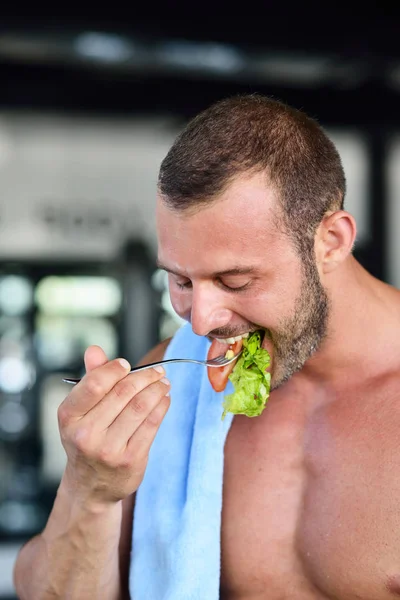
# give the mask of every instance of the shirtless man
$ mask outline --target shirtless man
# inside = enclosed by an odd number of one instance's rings
[[[355,219],[343,209],[346,182],[337,152],[319,126],[305,115],[267,98],[253,96],[224,100],[197,117],[178,138],[160,169],[157,221],[160,263],[168,270],[172,303],[178,314],[190,321],[195,334],[224,339],[257,329],[266,332],[263,344],[271,355],[272,394],[260,417],[235,416],[225,446],[224,491],[221,536],[222,557],[221,598],[228,600],[388,600],[400,596],[400,348],[400,292],[370,275],[352,255],[356,233]],[[69,459],[46,529],[22,549],[15,568],[15,583],[21,600],[60,598],[109,600],[129,598],[128,579],[133,499],[145,472],[147,454],[169,404],[169,385],[155,369],[127,376],[128,366],[107,359],[100,348],[90,347],[85,356],[87,375],[69,394],[59,409],[60,434]],[[163,356],[168,340],[144,358],[144,362]]]

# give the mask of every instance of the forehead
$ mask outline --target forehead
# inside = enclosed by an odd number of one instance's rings
[[[171,267],[178,267],[182,270],[191,271],[210,261],[216,262],[214,270],[229,268],[232,263],[244,265],[253,265],[273,255],[282,254],[289,245],[288,238],[279,226],[277,196],[272,186],[268,186],[264,174],[260,173],[250,176],[242,176],[231,183],[218,199],[195,211],[171,211],[159,197],[157,204],[157,230],[160,261]]]

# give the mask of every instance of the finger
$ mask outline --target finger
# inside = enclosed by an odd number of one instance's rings
[[[153,383],[145,388],[131,399],[107,430],[107,439],[114,439],[121,449],[125,448],[130,438],[155,408],[162,398],[168,394],[170,386],[169,381],[164,378],[161,380]]]
[[[82,417],[102,400],[114,387],[118,382],[126,377],[130,370],[130,364],[124,359],[115,359],[104,364],[91,369],[73,389],[64,401],[65,407],[71,417]],[[89,356],[89,361],[94,357]]]
[[[148,388],[165,377],[165,370],[160,366],[155,368],[151,368],[131,374],[119,381],[109,393],[95,406],[88,412],[85,418],[96,431],[104,431],[111,426],[118,416],[122,413],[129,403],[134,402],[137,397],[139,402],[144,390]]]
[[[94,369],[107,363],[108,359],[101,347],[93,345],[86,349],[84,356],[84,360],[86,372],[88,372]]]
[[[170,396],[163,396],[159,402],[130,438],[127,445],[127,451],[128,455],[140,462],[142,460],[146,458],[161,424],[170,406]]]

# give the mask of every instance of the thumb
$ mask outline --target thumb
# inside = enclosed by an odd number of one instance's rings
[[[94,345],[87,347],[84,356],[84,360],[85,364],[86,372],[88,372],[107,363],[108,359],[101,347]]]

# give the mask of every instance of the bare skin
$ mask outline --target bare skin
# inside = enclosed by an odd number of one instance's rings
[[[117,360],[109,361],[100,347],[92,346],[85,353],[86,375],[80,384],[76,385],[59,408],[59,425],[61,438],[68,457],[66,470],[61,481],[55,502],[44,531],[26,544],[21,550],[14,569],[14,580],[18,597],[22,600],[48,600],[66,598],[117,600],[129,598],[128,581],[134,495],[140,484],[146,468],[148,452],[159,426],[169,407],[169,382],[163,381],[163,373],[150,369],[127,376],[130,366],[122,366]],[[162,357],[169,340],[166,340],[144,357],[140,364],[155,361]]]
[[[269,409],[256,421],[236,416],[227,441],[222,536],[222,599],[341,599],[385,600],[400,594],[399,512],[398,497],[400,486],[395,474],[399,467],[397,428],[400,424],[398,405],[398,373],[387,373],[380,381],[370,382],[372,388],[358,386],[322,396],[318,390],[300,380],[286,385],[286,390],[273,392]],[[381,394],[382,384],[386,391]]]
[[[315,235],[315,266],[330,303],[328,329],[316,352],[283,384],[289,365],[272,341],[281,339],[292,316],[304,282],[301,260],[287,236],[275,228],[276,197],[261,175],[237,178],[216,202],[192,214],[171,212],[159,198],[157,213],[160,262],[170,271],[170,296],[177,314],[190,321],[196,334],[212,337],[229,337],[257,326],[272,333],[265,343],[272,357],[271,376],[275,388],[260,418],[235,417],[226,443],[222,524],[221,598],[228,600],[387,600],[400,596],[400,534],[399,483],[400,453],[398,441],[400,422],[400,292],[368,275],[351,254],[356,232],[354,220],[345,210],[327,214]],[[79,469],[70,470],[44,534],[23,549],[15,574],[21,598],[127,598],[133,495],[143,475],[150,439],[140,453],[131,454],[129,486],[104,475],[104,465],[95,460],[90,486]],[[62,512],[77,507],[76,498],[89,498],[91,521],[76,512],[81,537],[75,535],[74,522],[63,523]],[[162,402],[163,389],[146,396],[147,409]],[[115,371],[108,381],[115,387],[127,375]],[[105,364],[105,357],[93,356],[97,350],[88,349],[93,365]],[[86,448],[80,466],[93,462],[93,453]],[[83,388],[73,404],[83,406],[87,400]],[[99,390],[95,400],[100,406],[105,390]],[[166,403],[158,415],[157,423],[164,418]],[[56,550],[57,558],[51,562],[47,556]],[[93,593],[84,587],[87,576]],[[52,585],[62,591],[51,596]],[[68,492],[73,479],[76,493]],[[131,430],[132,440],[141,427]],[[82,568],[82,556],[90,558]]]
[[[235,417],[226,443],[222,527],[221,599],[227,600],[384,600],[400,596],[400,481],[397,475],[400,468],[400,447],[397,439],[400,425],[400,292],[370,276],[351,255],[356,229],[353,218],[344,211],[326,215],[315,238],[316,267],[330,301],[328,331],[318,350],[305,363],[302,369],[273,391],[265,411],[259,418]],[[265,180],[260,176],[237,179],[217,202],[192,214],[173,213],[158,201],[159,261],[169,269],[172,304],[180,315],[191,321],[195,334],[222,337],[245,332],[253,323],[274,332],[290,314],[300,290],[301,264],[288,239],[274,229],[265,207],[266,201],[274,211],[274,193],[266,191]],[[269,342],[265,343],[272,356],[272,381],[278,381],[285,367]],[[251,266],[255,268],[249,275],[218,275],[234,266]],[[205,252],[203,231],[208,232]],[[242,292],[228,289],[247,286]]]

